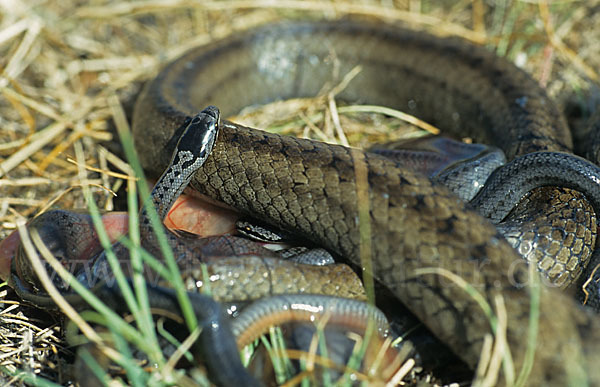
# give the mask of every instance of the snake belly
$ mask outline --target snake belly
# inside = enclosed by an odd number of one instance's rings
[[[473,285],[490,305],[496,305],[497,296],[502,294],[508,320],[506,336],[517,372],[521,371],[526,354],[531,300],[527,284],[528,274],[519,256],[490,223],[449,191],[381,156],[339,146],[282,136],[224,122],[212,153],[192,180],[191,186],[206,195],[265,222],[313,241],[362,268],[358,215],[356,168],[366,167],[371,241],[369,251],[374,277],[386,286],[426,324],[430,330],[474,368],[477,364],[485,335],[493,333],[490,322],[475,300],[461,288],[440,275],[422,271],[433,268],[457,274]],[[483,49],[456,39],[445,39],[384,24],[346,21],[336,22],[284,23],[252,30],[191,51],[165,68],[146,88],[138,100],[134,116],[134,137],[144,168],[158,175],[167,164],[174,145],[167,142],[185,119],[210,103],[220,107],[224,117],[238,112],[243,107],[287,98],[315,96],[324,84],[360,64],[362,71],[337,98],[341,100],[387,106],[412,113],[452,134],[490,143],[503,149],[509,159],[539,150],[568,152],[573,145],[565,121],[543,90],[527,74]],[[540,288],[537,338],[529,383],[561,385],[577,379],[600,383],[600,370],[595,365],[600,356],[600,323],[555,289]]]

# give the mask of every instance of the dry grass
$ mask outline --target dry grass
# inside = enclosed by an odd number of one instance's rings
[[[87,182],[81,182],[77,176],[77,166],[67,161],[74,153],[72,146],[76,141],[82,143],[87,164],[102,171],[129,172],[120,160],[120,151],[112,130],[112,114],[107,100],[116,94],[129,112],[141,84],[155,75],[162,65],[192,47],[250,26],[285,18],[321,17],[334,18],[350,12],[398,20],[442,34],[457,34],[488,45],[526,69],[562,104],[575,101],[579,112],[586,114],[595,109],[599,99],[596,69],[600,68],[600,1],[496,1],[494,8],[482,0],[442,1],[408,0],[354,1],[219,1],[163,0],[131,2],[84,1],[0,0],[0,207],[0,240],[14,230],[20,217],[30,218],[51,205],[66,208],[86,208],[79,185],[91,183],[110,189],[94,189],[97,201],[108,211],[116,207],[113,194],[124,184],[120,178],[105,172],[93,173]],[[9,290],[2,288],[3,309],[0,313],[0,364],[10,371],[28,369],[64,384],[69,377],[60,364],[71,355],[61,344],[60,324],[32,309],[19,304]],[[298,117],[300,129],[292,132],[301,135],[308,131],[318,138],[344,142],[335,127],[320,126],[305,114]],[[357,134],[352,122],[343,118],[339,121],[348,142],[358,144],[387,136],[396,129],[390,125],[388,133]],[[12,377],[4,375],[2,380],[10,383]],[[322,114],[332,114],[327,105]]]

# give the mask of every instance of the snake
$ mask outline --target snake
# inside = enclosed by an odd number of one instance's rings
[[[188,142],[182,140],[195,113],[208,104],[221,106],[226,117],[247,106],[275,100],[316,95],[326,82],[360,64],[362,72],[336,97],[341,100],[389,106],[409,111],[457,136],[466,136],[501,147],[511,162],[493,173],[489,184],[469,203],[460,200],[447,189],[381,155],[341,146],[273,134],[224,121],[209,148],[202,151],[202,165],[192,166],[191,187],[215,201],[292,234],[313,241],[359,268],[364,266],[361,256],[367,254],[373,265],[370,273],[418,316],[429,329],[472,367],[476,366],[485,336],[494,333],[493,325],[473,297],[438,273],[456,273],[471,283],[492,306],[502,294],[508,319],[506,337],[515,364],[521,368],[527,353],[527,337],[532,299],[527,286],[528,274],[519,255],[482,213],[497,222],[507,217],[518,200],[542,186],[561,186],[581,191],[596,212],[600,207],[597,166],[570,153],[572,145],[566,122],[542,89],[524,72],[486,50],[458,39],[438,37],[392,25],[359,21],[283,23],[250,30],[194,50],[168,65],[141,93],[134,112],[133,131],[143,166],[153,174],[172,173],[176,159],[188,151]],[[575,380],[600,381],[594,362],[599,357],[597,319],[554,288],[540,288],[538,336],[528,382],[562,384]],[[359,171],[364,169],[368,215],[371,233],[367,249],[359,231]],[[180,191],[153,195],[161,217],[170,205],[163,197],[174,198]],[[171,292],[155,289],[157,302],[175,302]],[[226,384],[245,371],[236,368],[218,380]],[[210,348],[225,348],[233,342],[211,338]],[[108,300],[115,294],[99,289]],[[198,305],[206,300],[197,294]],[[204,144],[193,138],[189,144]]]
[[[475,200],[480,210],[501,219],[520,198],[541,185],[557,185],[581,191],[598,212],[598,166],[571,154],[572,142],[565,119],[545,93],[525,72],[484,49],[455,38],[445,38],[384,23],[345,21],[287,22],[250,30],[192,50],[168,65],[145,88],[137,102],[133,119],[133,132],[144,169],[157,175],[167,166],[175,144],[171,140],[184,121],[209,103],[220,107],[225,118],[245,107],[281,99],[315,96],[329,80],[360,65],[361,73],[337,96],[339,100],[381,105],[407,111],[459,137],[467,136],[503,149],[510,163],[493,177],[509,185],[508,189],[493,188]],[[485,337],[495,331],[474,297],[439,273],[451,273],[461,276],[479,292],[488,305],[494,305],[501,294],[507,318],[506,337],[518,373],[526,362],[532,300],[528,285],[528,271],[519,255],[478,211],[426,177],[402,168],[383,156],[346,147],[273,134],[224,120],[212,151],[189,185],[209,198],[299,237],[310,239],[359,268],[365,267],[360,256],[368,255],[372,263],[371,273],[410,309],[439,338],[475,369]],[[556,289],[541,287],[538,294],[537,336],[528,383],[562,385],[574,380],[600,383],[596,361],[600,352],[598,320]],[[360,239],[359,202],[367,203],[370,238]],[[359,177],[366,181],[368,201],[358,199]]]
[[[196,360],[205,364],[211,381],[219,385],[241,384],[246,385],[260,385],[243,367],[237,351],[250,344],[275,324],[315,321],[316,316],[328,316],[328,329],[351,331],[364,335],[369,320],[373,319],[376,333],[365,358],[366,366],[378,369],[372,352],[379,353],[390,330],[387,319],[381,311],[362,302],[366,299],[361,281],[347,265],[331,263],[324,264],[310,255],[323,256],[319,249],[301,249],[301,254],[275,253],[250,240],[229,235],[201,238],[196,235],[175,231],[166,233],[169,245],[177,253],[177,265],[192,304],[193,312],[203,328],[198,343],[191,348]],[[121,288],[115,286],[113,274],[89,214],[64,210],[51,210],[33,219],[28,225],[29,230],[34,230],[54,257],[76,274],[76,279],[87,287],[110,308],[120,314],[129,313]],[[214,143],[218,127],[219,113],[217,108],[209,106],[186,123],[183,134],[176,137],[177,146],[170,163],[153,188],[147,205],[143,206],[139,214],[142,248],[157,257],[162,255],[150,218],[149,208],[153,208],[162,222],[175,201],[187,186],[193,173],[201,166]],[[2,260],[10,259],[11,272],[7,280],[22,300],[51,311],[58,310],[50,296],[44,292],[20,240],[21,234],[15,233],[2,243]],[[169,282],[146,268],[145,273],[150,307],[159,311],[179,311],[179,301]],[[80,310],[89,309],[87,302],[56,275],[53,284],[73,306]],[[255,299],[260,300],[245,307],[241,318],[231,322],[219,302],[231,302],[233,307]],[[397,352],[386,345],[384,369],[390,379],[398,366]],[[107,214],[101,219],[116,239],[122,231],[117,214]],[[111,249],[122,262],[129,262],[129,248],[116,241]],[[210,296],[202,295],[204,278],[208,278],[212,289]],[[96,377],[86,370],[77,375],[81,381]],[[203,277],[203,268],[209,276]],[[297,263],[304,260],[312,264]]]

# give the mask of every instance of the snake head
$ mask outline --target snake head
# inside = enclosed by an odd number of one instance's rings
[[[86,214],[62,210],[53,210],[42,214],[31,221],[27,226],[30,232],[35,230],[46,247],[54,257],[73,273],[77,271],[103,250],[99,241],[90,216]],[[0,277],[5,280],[11,281],[11,269],[23,282],[34,288],[39,288],[39,282],[28,257],[22,246],[19,232],[15,231],[0,243]],[[102,220],[111,240],[115,240],[127,231],[127,215],[123,213],[112,213],[103,215]],[[60,289],[66,286],[47,264],[47,269],[55,284]]]
[[[190,166],[184,166],[184,169],[198,168],[198,163],[202,165],[212,150],[217,138],[220,118],[220,112],[218,108],[214,106],[209,106],[193,117],[192,117],[178,141],[173,157],[172,165],[178,165],[178,160],[186,159]]]
[[[78,270],[81,265],[81,257],[86,253],[96,254],[99,247],[91,219],[88,215],[62,210],[54,210],[42,214],[31,221],[27,227],[30,234],[37,233],[48,251],[68,270]],[[35,289],[40,288],[38,278],[21,243],[15,254],[14,270],[21,280]],[[54,272],[49,264],[45,263],[45,267],[58,290],[67,287]],[[90,239],[96,240],[89,253],[85,250],[90,249]],[[41,258],[40,247],[36,245],[38,254]]]

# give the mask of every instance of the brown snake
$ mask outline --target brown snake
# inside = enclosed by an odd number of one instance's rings
[[[596,210],[600,207],[598,168],[569,154],[536,151],[569,151],[571,142],[564,120],[542,90],[527,75],[505,61],[460,40],[443,39],[390,26],[349,22],[279,24],[253,30],[192,51],[167,67],[145,90],[139,100],[133,120],[138,149],[146,168],[157,174],[164,170],[175,146],[173,131],[206,104],[218,104],[228,116],[245,106],[284,98],[316,95],[326,82],[360,64],[361,74],[338,96],[340,100],[384,105],[406,110],[458,136],[468,136],[500,146],[514,162],[496,172],[488,190],[474,199],[472,205],[496,221],[502,220],[522,195],[535,188],[510,216],[505,227],[511,232],[511,221],[548,207],[557,213],[574,212],[573,221],[550,215],[553,227],[535,241],[518,246],[519,250],[556,284],[568,284],[576,279],[595,244],[595,235],[581,235],[596,226],[593,212],[579,194],[567,194],[559,189],[536,188],[553,184],[582,190]],[[431,272],[433,268],[460,275],[480,292],[492,307],[502,294],[508,317],[507,340],[518,372],[524,363],[532,298],[526,285],[530,279],[522,260],[488,221],[441,187],[379,155],[313,141],[283,137],[225,122],[213,150],[191,181],[196,190],[256,218],[315,242],[359,267],[365,250],[359,234],[358,189],[368,187],[368,212],[372,238],[366,253],[372,259],[374,275],[473,368],[478,361],[483,337],[492,331],[492,325],[473,297],[446,278]],[[598,321],[555,289],[541,288],[539,329],[529,384],[600,382],[600,375],[594,364],[600,357]],[[243,265],[238,274],[249,281],[237,283],[237,291],[219,285],[224,297],[255,298],[279,292],[275,287],[298,283],[299,275],[316,288],[327,285],[330,268],[302,268],[294,273],[268,257],[255,258],[263,266],[254,278]],[[549,235],[565,232],[563,249],[537,249]],[[181,192],[161,192],[159,183],[154,202],[163,218],[171,203],[160,200],[166,194],[171,200]],[[172,293],[153,289],[156,306],[173,307]],[[278,271],[289,277],[285,280],[272,280],[261,294],[258,278]],[[178,146],[175,159],[197,143],[187,137]],[[98,292],[118,307],[121,301],[118,295],[103,288]],[[19,278],[31,278],[27,265],[14,264]],[[187,256],[192,252],[172,237],[174,251]],[[19,291],[33,302],[46,302],[18,284]],[[217,336],[204,343],[214,350],[225,347]],[[200,275],[194,266],[186,275],[193,283]],[[195,243],[201,252],[217,240]],[[145,247],[153,245],[153,233],[148,231]],[[55,219],[46,218],[50,226],[63,215],[54,212]],[[361,167],[366,174],[364,182],[357,183]],[[194,294],[197,309],[206,300]],[[597,147],[591,140],[587,152],[592,155]],[[226,371],[217,382],[228,384]],[[251,258],[245,262],[252,271],[255,267]],[[244,376],[240,369],[230,373]],[[181,190],[184,184],[170,184]],[[166,173],[179,170],[171,166]],[[334,295],[339,289],[328,289]]]
[[[475,300],[462,289],[438,274],[425,274],[420,270],[434,268],[458,274],[474,286],[491,306],[496,305],[497,296],[502,294],[508,319],[507,340],[518,373],[525,362],[531,300],[528,287],[516,286],[527,282],[527,269],[520,265],[521,259],[490,222],[442,188],[420,175],[405,170],[380,156],[338,146],[270,134],[225,121],[212,153],[194,177],[190,185],[210,197],[275,226],[313,240],[360,267],[361,255],[358,217],[356,169],[366,166],[371,233],[370,254],[375,277],[394,292],[432,331],[471,366],[477,365],[484,337],[492,332],[489,320]],[[166,146],[177,126],[208,103],[220,106],[224,117],[236,113],[243,107],[279,99],[316,95],[333,73],[344,74],[359,63],[363,70],[338,97],[342,100],[382,105],[406,110],[454,134],[492,143],[504,150],[509,160],[535,151],[570,151],[572,142],[564,120],[542,89],[525,73],[484,50],[456,39],[444,39],[381,24],[345,22],[319,22],[275,25],[246,32],[189,52],[168,66],[147,86],[137,105],[134,117],[135,144],[146,168],[157,175],[167,166],[174,144]],[[540,289],[538,331],[529,383],[561,385],[587,380],[594,384],[600,383],[600,323],[555,289]]]

